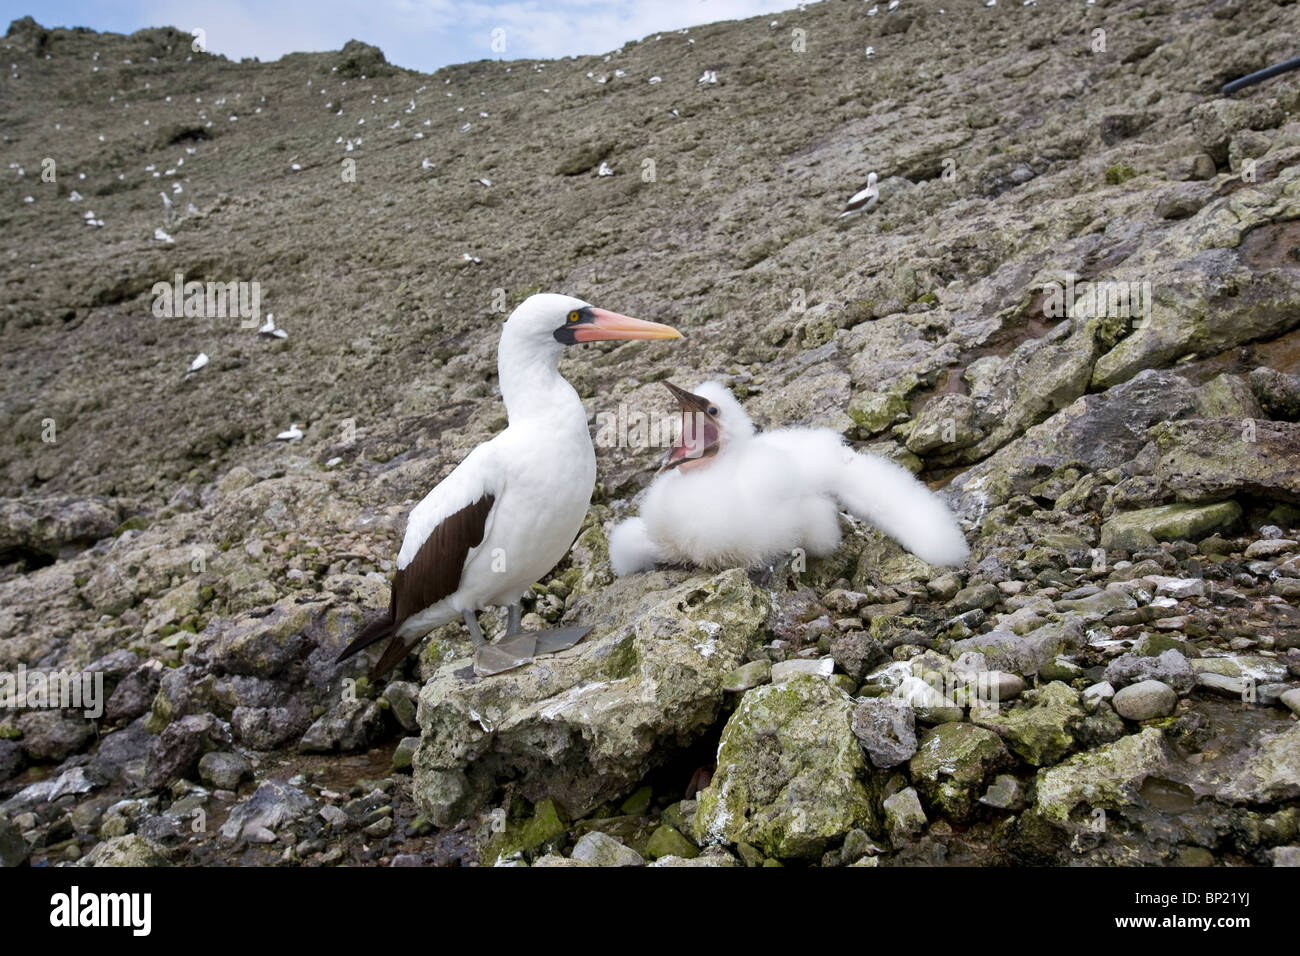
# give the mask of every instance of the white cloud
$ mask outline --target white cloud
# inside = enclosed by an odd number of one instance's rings
[[[379,46],[392,63],[426,72],[447,64],[486,58],[535,58],[604,53],[653,34],[723,20],[771,14],[789,6],[792,0],[531,0],[365,0],[289,0],[271,5],[243,0],[139,0],[137,27],[171,25],[187,31],[199,26],[207,31],[208,50],[236,59],[252,55],[270,61],[291,52],[333,50],[354,38]],[[492,30],[504,29],[506,48],[501,54],[491,50]],[[54,2],[41,21],[57,22],[59,4]]]

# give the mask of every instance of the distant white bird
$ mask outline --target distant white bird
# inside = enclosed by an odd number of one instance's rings
[[[598,177],[604,177],[613,176],[614,172],[607,162],[602,161],[598,169],[597,174]]]
[[[875,55],[874,47],[870,45],[866,47],[865,53],[866,57],[870,58]]]
[[[662,82],[662,78],[656,75],[649,78],[648,83],[653,86]]]
[[[618,576],[666,563],[689,564],[713,569],[760,566],[801,547],[811,556],[826,556],[840,544],[839,510],[844,510],[876,527],[923,560],[936,565],[958,565],[966,560],[970,551],[954,516],[937,496],[903,467],[873,454],[858,454],[829,429],[787,428],[758,433],[742,406],[724,386],[712,381],[697,387],[696,395],[665,382],[682,407],[682,432],[640,505],[640,516],[620,523],[610,537],[611,565]]]
[[[303,436],[303,432],[300,425],[292,422],[290,428],[277,434],[274,440],[289,442],[300,440]]]
[[[484,177],[473,180],[473,182],[481,185],[485,187],[491,187],[492,183],[489,179]]]
[[[893,12],[898,8],[900,4],[900,0],[890,0],[887,8],[887,12]]]
[[[879,190],[877,184],[877,176],[876,172],[871,172],[868,177],[867,186],[850,198],[844,210],[840,215],[841,218],[857,212],[868,212],[876,205],[879,199]]]
[[[557,369],[566,346],[605,340],[658,340],[681,337],[669,327],[609,312],[567,295],[539,294],[528,297],[505,321],[498,350],[498,377],[508,420],[508,428],[476,448],[411,511],[396,566],[388,615],[368,625],[342,652],[341,659],[385,638],[390,643],[371,673],[376,677],[394,668],[432,629],[462,617],[476,643],[474,670],[483,676],[519,666],[539,655],[570,647],[589,631],[585,627],[536,632],[520,630],[520,598],[568,552],[588,510],[596,476],[596,460],[582,400]],[[505,639],[493,644],[485,643],[475,615],[478,609],[502,605],[510,607]]]
[[[274,318],[273,313],[268,313],[263,323],[257,330],[258,335],[280,339],[286,339],[288,335],[287,331],[277,327]]]
[[[174,244],[175,240],[161,228],[156,228],[153,235],[154,240],[170,244]]]
[[[187,370],[185,377],[187,379],[208,365],[210,360],[208,355],[201,351],[192,361]]]
[[[74,202],[81,201],[83,197],[75,190],[72,190],[69,195],[69,201]]]
[[[878,14],[879,10],[878,5],[873,5],[867,12],[867,16],[874,16]]]
[[[696,83],[699,84],[717,84],[717,70],[705,70],[703,74]]]
[[[435,168],[436,164],[426,157],[422,161],[421,168],[425,170],[429,170]]]

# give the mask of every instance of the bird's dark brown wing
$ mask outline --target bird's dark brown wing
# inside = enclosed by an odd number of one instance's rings
[[[408,565],[397,571],[393,580],[388,617],[367,627],[339,655],[341,660],[386,637],[391,637],[389,646],[373,672],[372,678],[392,670],[406,655],[404,640],[393,635],[405,620],[457,591],[468,552],[482,543],[488,518],[495,500],[493,494],[485,494],[476,501],[449,515],[433,529]]]
[[[495,500],[493,494],[485,494],[475,502],[449,515],[433,529],[408,565],[395,573],[392,591],[392,614],[394,625],[398,627],[408,618],[454,593],[459,586],[467,553],[482,542],[488,517]]]

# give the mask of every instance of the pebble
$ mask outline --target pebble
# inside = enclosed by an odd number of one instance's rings
[[[808,660],[798,659],[782,661],[772,665],[771,672],[771,683],[781,683],[795,676],[805,674],[824,677],[830,677],[834,670],[834,659],[829,656],[815,660]]]
[[[1282,693],[1278,698],[1280,702],[1292,711],[1296,715],[1300,716],[1300,688],[1295,688]]]
[[[1122,689],[1114,695],[1113,705],[1117,713],[1128,720],[1139,721],[1168,716],[1173,713],[1178,701],[1177,693],[1168,685],[1160,681],[1152,680],[1145,680]]]

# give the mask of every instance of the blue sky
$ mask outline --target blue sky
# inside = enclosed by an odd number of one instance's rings
[[[188,31],[198,26],[205,30],[208,50],[235,59],[249,55],[270,61],[290,52],[334,50],[353,37],[380,46],[390,63],[427,72],[444,65],[485,58],[551,58],[568,55],[604,53],[654,32],[775,12],[795,6],[798,0],[285,0],[278,2],[183,0],[139,0],[111,3],[71,0],[0,0],[3,25],[30,13],[44,26],[85,26],[101,31],[128,33],[149,26],[173,26]],[[493,30],[504,30],[505,53],[492,51]]]

